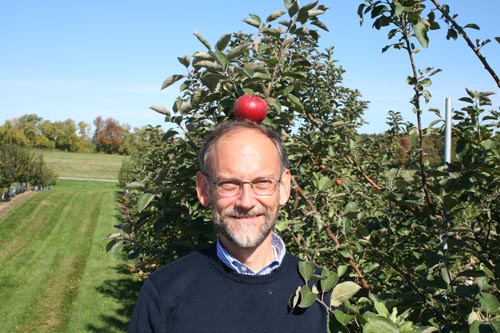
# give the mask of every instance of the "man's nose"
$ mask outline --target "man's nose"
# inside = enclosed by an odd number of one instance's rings
[[[249,208],[253,207],[254,203],[254,198],[255,194],[252,187],[252,184],[246,182],[241,184],[241,189],[238,195],[237,200],[239,206],[245,208]]]

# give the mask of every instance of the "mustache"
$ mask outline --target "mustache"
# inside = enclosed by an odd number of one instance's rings
[[[263,207],[254,207],[250,210],[243,210],[235,208],[230,208],[224,211],[221,216],[222,218],[229,217],[241,218],[250,217],[266,214],[267,210]]]

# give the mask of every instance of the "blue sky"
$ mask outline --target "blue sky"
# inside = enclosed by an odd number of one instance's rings
[[[204,49],[192,33],[198,31],[213,44],[223,34],[241,30],[255,32],[241,20],[253,13],[265,18],[270,13],[284,7],[282,0],[220,0],[204,1],[192,0],[174,1],[162,0],[136,1],[126,0],[46,1],[20,0],[3,2],[0,11],[0,122],[32,113],[51,121],[70,119],[91,123],[97,116],[110,117],[134,127],[164,124],[162,116],[149,109],[150,105],[163,105],[170,107],[178,92],[176,88],[160,91],[161,82],[170,74],[184,73],[184,67],[177,62],[177,57]],[[364,100],[371,101],[364,117],[369,124],[362,127],[361,132],[378,133],[387,129],[385,122],[389,110],[400,111],[406,121],[417,122],[408,102],[412,95],[410,87],[404,83],[411,68],[404,53],[392,50],[382,54],[380,49],[387,44],[386,31],[373,30],[369,18],[361,28],[356,12],[360,0],[321,0],[331,8],[321,18],[331,32],[321,32],[321,47],[335,46],[335,59],[345,69],[344,86],[361,91]],[[462,106],[456,99],[465,95],[465,88],[500,92],[494,82],[462,40],[445,41],[444,30],[430,33],[431,46],[417,55],[417,66],[441,68],[443,72],[434,77],[431,92],[434,99],[423,108],[436,107],[444,110],[445,98],[451,97],[455,108]],[[496,17],[500,11],[500,0],[448,0],[452,11],[459,14],[457,19],[460,24],[477,23],[482,30],[469,32],[473,38],[490,39],[500,35],[500,28]],[[500,74],[500,45],[494,41],[482,50],[493,68]],[[424,125],[436,118],[428,112],[424,118]],[[497,109],[500,99],[495,94],[494,101]]]

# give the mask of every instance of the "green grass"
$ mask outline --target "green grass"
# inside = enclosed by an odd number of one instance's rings
[[[113,259],[105,250],[104,235],[115,231],[113,225],[118,223],[117,194],[118,189],[115,184],[89,181],[60,180],[50,191],[39,192],[24,199],[0,218],[0,323],[0,332],[124,332],[135,300],[140,283],[127,272],[125,262],[121,259]]]
[[[63,152],[55,150],[36,150],[35,154],[42,154],[49,168],[53,169],[61,177],[69,177],[95,179],[102,179],[117,180],[122,161],[126,157],[117,155],[111,155],[92,153],[79,153]]]

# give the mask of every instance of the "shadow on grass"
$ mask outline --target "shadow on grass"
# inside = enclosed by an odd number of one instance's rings
[[[128,270],[124,266],[120,265],[114,269],[119,273],[120,277],[116,279],[104,281],[102,285],[97,287],[97,291],[104,295],[115,299],[120,306],[115,311],[114,315],[102,315],[101,317],[100,326],[94,324],[88,324],[86,328],[90,332],[102,333],[121,332],[126,332],[128,323],[138,296],[142,282],[133,277]]]

